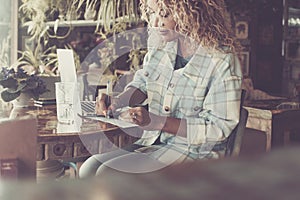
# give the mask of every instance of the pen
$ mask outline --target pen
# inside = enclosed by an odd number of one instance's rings
[[[106,116],[104,117],[109,118],[113,117],[112,116],[112,111],[111,110],[107,110]]]
[[[111,89],[110,86],[111,88],[110,81],[111,80],[108,80],[106,86],[106,93],[109,97]]]
[[[79,114],[77,115],[82,118],[93,117],[105,117],[105,115],[90,113],[88,113],[83,115]]]
[[[108,105],[111,104],[110,89],[111,89],[110,86],[110,80],[107,81],[106,89],[107,99],[108,97],[107,101]],[[110,118],[112,115],[112,111],[111,110],[107,110],[105,117],[108,118]]]

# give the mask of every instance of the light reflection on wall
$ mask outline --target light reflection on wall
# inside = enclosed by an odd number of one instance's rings
[[[11,23],[11,2],[13,1],[4,0],[0,0],[0,46],[0,67],[5,66],[9,66],[10,64],[10,58],[11,54],[10,50],[11,42],[11,27],[10,29]]]
[[[291,26],[299,26],[300,28],[300,18],[290,18],[288,21],[288,25]]]
[[[291,26],[295,26],[300,27],[300,8],[297,8],[292,7],[288,8],[289,17],[288,21],[288,25]]]

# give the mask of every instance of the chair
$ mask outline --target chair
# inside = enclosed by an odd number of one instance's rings
[[[0,177],[6,179],[36,179],[36,170],[37,136],[37,122],[35,118],[20,118],[15,120],[8,119],[0,122],[0,173]]]
[[[248,117],[248,112],[246,109],[242,108],[240,114],[240,119],[238,124],[230,135],[228,139],[226,151],[225,155],[228,156],[235,157],[239,155],[242,141],[242,138],[245,130]]]
[[[231,157],[235,157],[239,155],[242,141],[242,138],[245,130],[248,117],[248,112],[247,110],[243,108],[244,98],[245,100],[246,91],[244,90],[242,90],[241,96],[240,115],[239,122],[232,132],[228,138],[226,151],[225,154],[226,157],[231,156]]]

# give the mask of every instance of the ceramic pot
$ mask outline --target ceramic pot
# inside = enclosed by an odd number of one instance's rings
[[[57,98],[55,96],[55,84],[56,82],[60,82],[60,77],[52,76],[39,76],[40,79],[43,80],[43,81],[47,86],[48,91],[44,93],[39,96],[39,100],[46,100],[53,99]]]
[[[29,106],[32,99],[31,95],[27,93],[21,93],[19,97],[12,101],[13,107],[14,108],[22,108],[27,107]]]
[[[13,119],[27,115],[26,112],[31,103],[32,98],[29,94],[25,93],[21,93],[21,95],[16,99],[12,101],[13,108],[12,109],[9,116],[10,119]]]

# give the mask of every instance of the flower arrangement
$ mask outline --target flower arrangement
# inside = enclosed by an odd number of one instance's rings
[[[1,97],[3,101],[8,102],[13,100],[17,98],[22,94],[20,93],[26,93],[30,95],[33,99],[37,100],[41,94],[42,94],[48,91],[46,87],[46,85],[42,79],[35,75],[30,75],[25,72],[22,68],[18,68],[16,71],[12,68],[10,69],[3,67],[0,76],[0,84],[4,89],[1,93]]]

